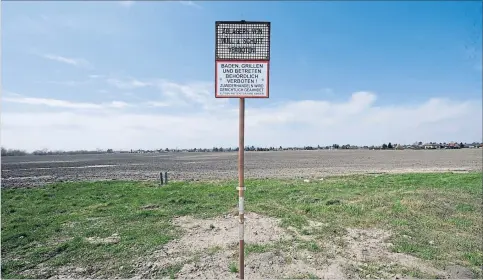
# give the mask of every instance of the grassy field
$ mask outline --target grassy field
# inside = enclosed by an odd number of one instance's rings
[[[110,181],[93,183],[62,183],[34,189],[14,189],[2,190],[2,278],[44,278],[55,275],[59,268],[72,265],[89,268],[84,275],[127,278],[133,276],[133,260],[149,254],[171,240],[179,237],[180,232],[171,222],[174,217],[189,215],[201,218],[208,218],[235,211],[237,204],[236,182],[200,183],[172,183],[163,187],[148,183]],[[416,174],[328,177],[322,181],[256,180],[246,182],[246,211],[279,218],[283,228],[293,227],[299,229],[305,234],[315,236],[318,240],[345,233],[347,228],[378,228],[392,231],[391,241],[394,251],[404,253],[429,261],[439,268],[451,262],[469,268],[481,278],[482,260],[482,178],[481,173],[455,174],[446,173],[442,174]],[[310,220],[329,224],[322,230],[303,232]],[[158,276],[174,276],[182,268],[178,265],[159,272]],[[247,253],[262,252],[267,249],[262,246],[247,246]],[[307,242],[305,248],[312,251],[320,250],[319,245]],[[97,238],[111,238],[112,242],[91,242]],[[234,263],[226,268],[234,273],[239,270]]]

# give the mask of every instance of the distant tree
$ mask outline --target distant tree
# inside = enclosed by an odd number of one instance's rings
[[[165,148],[165,152],[169,152],[170,151],[169,148]]]
[[[107,153],[113,153],[113,149],[107,149]]]
[[[388,149],[393,149],[393,146],[390,141],[387,146]]]
[[[384,143],[382,146],[382,150],[383,148],[384,150],[388,148],[388,145]]]
[[[16,149],[6,149],[2,148],[1,155],[4,156],[23,156],[29,154],[25,151]]]
[[[423,143],[422,142],[418,142],[418,144],[420,147]]]

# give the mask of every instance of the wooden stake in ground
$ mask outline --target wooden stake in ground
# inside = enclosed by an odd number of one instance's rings
[[[244,183],[244,132],[245,110],[245,99],[240,97],[239,102],[239,158],[238,162],[239,176],[239,184],[238,188],[239,192],[239,237],[240,241],[239,246],[239,261],[240,271],[239,278],[244,280],[244,188],[245,190]]]

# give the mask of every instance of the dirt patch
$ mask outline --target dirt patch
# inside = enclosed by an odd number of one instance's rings
[[[445,268],[445,270],[450,276],[450,278],[457,279],[472,279],[474,278],[474,274],[473,273],[470,269],[457,265],[452,265]]]
[[[173,266],[190,262],[197,259],[194,263],[186,264],[180,272],[180,275],[184,275],[184,278],[198,277],[212,278],[214,277],[209,275],[221,275],[220,272],[227,272],[230,261],[234,261],[237,254],[238,234],[238,220],[237,216],[231,215],[226,215],[214,219],[200,220],[189,216],[179,217],[173,220],[173,223],[181,229],[184,234],[180,239],[174,240],[165,245],[151,257],[151,261],[141,260],[137,266],[139,276],[143,277],[156,277],[163,273],[163,271]],[[245,213],[245,242],[248,244],[264,244],[284,240],[289,240],[293,238],[278,226],[278,220],[270,218],[254,213]],[[216,252],[218,250],[224,252]]]
[[[377,229],[347,229],[347,234],[344,238],[348,245],[347,251],[349,254],[349,258],[356,261],[356,264],[373,263],[377,263],[384,264],[388,271],[393,270],[389,268],[400,266],[440,278],[445,278],[449,275],[443,271],[433,267],[432,265],[418,258],[405,254],[399,253],[395,253],[391,251],[392,244],[387,242],[387,239],[391,236],[390,232]],[[385,278],[391,275],[382,271],[381,275]]]
[[[114,234],[110,236],[105,238],[96,237],[92,237],[86,238],[86,241],[92,244],[112,244],[119,243],[121,239],[119,235],[118,234]]]
[[[238,242],[238,216],[230,215],[224,215],[223,217],[214,219],[202,220],[195,219],[191,217],[181,217],[174,220],[174,224],[180,227],[188,233],[184,236],[178,242],[189,248],[196,248],[200,250],[216,246],[223,246],[236,245]],[[260,244],[290,238],[283,229],[278,226],[278,220],[270,218],[254,213],[247,213],[245,216],[245,240],[251,244]]]
[[[350,278],[390,278],[394,279],[408,277],[403,271],[412,271],[441,278],[449,278],[449,271],[440,270],[417,258],[404,254],[391,252],[391,244],[387,242],[391,232],[378,229],[347,229],[347,234],[321,241],[316,239],[311,235],[303,235],[299,231],[319,229],[330,225],[322,223],[310,221],[309,225],[299,230],[294,228],[282,229],[279,225],[279,220],[253,213],[246,213],[245,240],[247,246],[257,245],[258,251],[246,253],[245,262],[245,275],[246,279],[301,278],[339,279]],[[135,266],[136,278],[164,278],[175,277],[183,279],[236,279],[238,275],[238,218],[232,214],[213,219],[201,220],[190,217],[182,217],[174,219],[173,223],[181,229],[183,234],[180,238],[168,243],[147,259],[140,259]],[[316,249],[299,246],[307,243],[314,244]]]
[[[155,210],[159,208],[159,206],[157,205],[150,204],[148,205],[147,205],[140,207],[140,209],[145,210]]]

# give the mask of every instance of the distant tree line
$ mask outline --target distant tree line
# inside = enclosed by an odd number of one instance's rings
[[[401,148],[412,149],[426,149],[428,146],[433,149],[442,148],[456,149],[476,147],[483,147],[483,144],[478,142],[474,142],[470,144],[466,144],[454,142],[448,143],[441,143],[431,142],[424,144],[421,142],[416,142],[411,145],[392,144],[390,141],[389,143],[376,146],[359,146],[347,144],[343,145],[335,144],[328,146],[323,146],[285,147],[280,146],[278,147],[263,147],[247,146],[243,149],[246,151],[276,151],[299,150],[340,150],[358,149],[381,150],[389,150]],[[150,150],[139,149],[135,150],[114,151],[113,149],[101,150],[102,149],[92,150],[84,150],[68,151],[54,150],[54,151],[45,149],[41,150],[37,150],[30,153],[23,150],[15,149],[7,149],[3,147],[1,149],[1,156],[6,156],[41,155],[65,155],[88,154],[122,153],[151,153],[196,152],[237,152],[240,148],[223,147],[203,148],[179,149],[169,149],[169,148]]]
[[[2,147],[1,150],[1,156],[21,156],[29,154],[25,151],[16,149],[6,149]]]
[[[94,154],[113,153],[112,149],[105,150],[101,150],[99,149],[94,151],[84,150],[65,151],[57,150],[53,151],[45,149],[41,150],[36,150],[30,153],[26,152],[25,150],[13,149],[7,149],[2,147],[1,150],[1,156],[14,156],[35,155],[66,155],[87,154]]]

